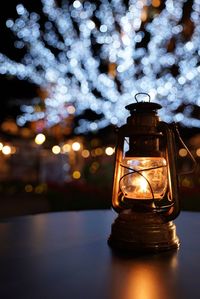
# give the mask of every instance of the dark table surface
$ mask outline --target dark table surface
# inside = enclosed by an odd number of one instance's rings
[[[118,256],[111,251],[107,244],[107,239],[110,233],[110,226],[116,216],[114,212],[107,210],[103,211],[63,212],[36,215],[5,219],[0,221],[0,298],[17,299],[46,298],[55,299],[59,298],[74,299],[151,299],[200,299],[200,213],[182,212],[176,221],[178,234],[182,244],[178,251],[159,254],[134,257],[126,257]]]

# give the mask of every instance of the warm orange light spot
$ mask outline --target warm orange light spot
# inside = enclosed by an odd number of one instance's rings
[[[99,147],[95,149],[95,155],[98,156],[102,155],[103,153],[103,149]]]
[[[31,184],[27,184],[25,187],[25,191],[28,193],[32,192],[33,190],[33,186]]]
[[[77,170],[73,172],[72,176],[74,179],[78,179],[82,176],[81,175],[80,171]]]
[[[200,156],[200,149],[199,147],[196,151],[196,154],[199,158]]]
[[[114,63],[110,63],[108,66],[108,72],[109,76],[111,76],[113,78],[117,77],[116,76],[116,64]]]
[[[158,7],[159,7],[161,3],[160,4],[160,0],[152,0],[152,6],[157,8]]]
[[[182,148],[179,150],[179,155],[182,157],[186,157],[188,153],[186,149]]]
[[[141,14],[141,18],[142,22],[145,22],[147,20],[148,16],[148,8],[149,7],[145,6],[142,11]]]
[[[62,150],[65,154],[66,153],[70,152],[71,147],[69,143],[68,145],[67,143],[62,146]]]
[[[86,149],[84,149],[81,154],[83,158],[88,158],[90,156],[90,152]]]
[[[127,279],[126,283],[124,287],[124,291],[123,298],[130,299],[134,298],[141,299],[150,299],[171,298],[167,296],[166,297],[166,292],[167,288],[163,284],[163,280],[159,277],[163,276],[158,271],[158,269],[142,264],[144,265],[135,264],[133,270],[127,275]]]

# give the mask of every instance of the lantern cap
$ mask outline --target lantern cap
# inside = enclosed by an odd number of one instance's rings
[[[131,115],[132,114],[135,112],[144,113],[149,112],[153,111],[152,112],[162,108],[162,106],[161,105],[157,103],[145,102],[136,102],[138,103],[133,103],[126,106],[125,107],[126,109],[130,111]]]

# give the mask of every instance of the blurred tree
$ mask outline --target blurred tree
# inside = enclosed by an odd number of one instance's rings
[[[200,78],[200,1],[170,0],[165,1],[153,0],[116,0],[84,1],[76,0],[72,2],[48,0],[41,0],[42,6],[40,13],[30,12],[22,4],[18,4],[16,8],[18,15],[16,20],[8,19],[5,25],[17,36],[14,44],[16,48],[21,49],[23,56],[20,62],[13,59],[4,54],[0,54],[0,74],[14,76],[21,80],[28,80],[41,88],[46,94],[44,101],[45,109],[39,111],[32,105],[23,105],[23,115],[18,117],[17,123],[22,126],[28,121],[44,119],[47,127],[59,123],[70,115],[79,115],[76,133],[92,131],[105,127],[110,124],[121,125],[126,117],[124,106],[132,102],[135,94],[139,92],[148,92],[151,96],[152,100],[160,102],[164,108],[160,110],[160,115],[163,120],[168,122],[175,121],[190,127],[200,127],[200,96],[199,92]],[[89,110],[94,112],[95,118],[84,118],[84,112]]]

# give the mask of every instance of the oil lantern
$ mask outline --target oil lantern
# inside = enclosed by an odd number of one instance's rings
[[[150,96],[146,94],[149,98],[149,102],[138,102],[137,98],[139,94],[135,95],[136,102],[125,107],[131,113],[127,119],[127,123],[118,129],[118,139],[116,148],[115,167],[113,186],[112,206],[119,215],[112,225],[111,232],[108,242],[110,246],[116,249],[125,250],[133,252],[158,252],[178,248],[179,246],[179,239],[176,233],[176,227],[173,221],[178,215],[180,211],[180,202],[178,188],[177,155],[177,145],[180,141],[184,147],[188,150],[180,137],[176,124],[168,124],[160,120],[157,113],[158,109],[163,108],[159,104],[150,102]]]

